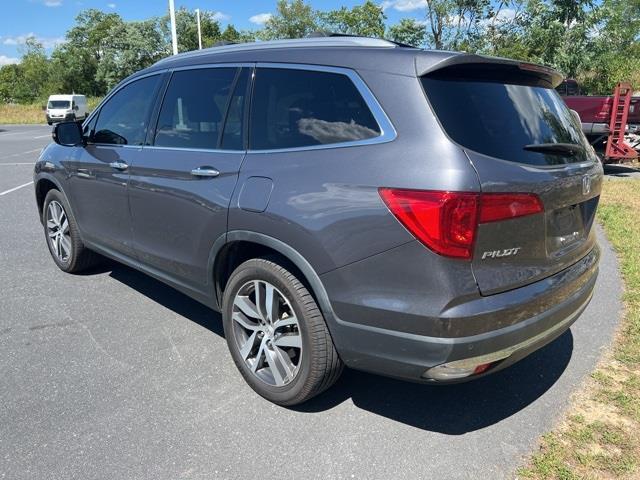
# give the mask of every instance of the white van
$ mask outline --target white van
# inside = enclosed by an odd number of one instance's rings
[[[79,95],[73,94],[71,95],[52,95],[49,97],[46,109],[46,120],[49,125],[56,122],[83,120],[88,116],[87,98],[83,95]]]

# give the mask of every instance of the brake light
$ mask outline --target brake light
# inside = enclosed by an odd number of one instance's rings
[[[492,193],[486,194],[467,192],[430,191],[384,188],[379,188],[379,194],[391,212],[409,232],[431,250],[444,256],[471,260],[478,224],[510,219],[540,212],[544,209],[539,198],[533,194],[507,193]]]
[[[538,196],[534,194],[526,193],[485,193],[481,195],[481,203],[479,223],[486,223],[504,220],[539,213],[543,211],[543,206]]]

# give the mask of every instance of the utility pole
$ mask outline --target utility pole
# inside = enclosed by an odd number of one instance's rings
[[[176,28],[175,11],[174,0],[169,0],[170,19],[171,23],[171,29],[172,41],[173,53],[174,55],[178,54],[178,50],[177,37]]]
[[[201,27],[200,16],[200,10],[199,8],[194,11],[196,11],[197,23],[198,41],[199,49],[202,49]]]

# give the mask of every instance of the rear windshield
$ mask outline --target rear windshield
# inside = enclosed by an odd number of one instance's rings
[[[59,100],[53,100],[48,102],[48,108],[51,109],[68,109],[70,104],[70,102],[69,101]]]
[[[496,81],[462,79],[458,77],[448,77],[445,73],[422,78],[422,83],[432,106],[447,134],[462,147],[490,156],[504,160],[535,165],[551,165],[578,162],[588,159],[588,144],[581,131],[581,126],[555,90],[548,88],[523,84],[507,84]],[[523,149],[529,144],[563,143],[578,144],[585,147],[584,153],[565,155],[549,152],[536,152]]]

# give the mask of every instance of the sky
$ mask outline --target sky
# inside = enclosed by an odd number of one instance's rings
[[[4,6],[0,21],[0,65],[18,62],[21,55],[20,47],[28,36],[33,35],[41,42],[50,53],[57,43],[63,42],[65,33],[74,23],[75,16],[84,9],[93,8],[117,13],[127,20],[141,20],[166,14],[168,10],[168,0],[2,0]],[[223,26],[230,22],[240,29],[258,29],[275,10],[276,0],[174,0],[177,8],[183,6],[188,8],[214,11]],[[380,3],[384,8],[388,24],[396,23],[400,18],[409,17],[424,20],[424,0],[385,0]],[[364,0],[311,0],[309,3],[316,9],[327,10],[336,9],[342,6],[349,7],[362,4]]]

